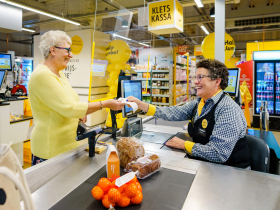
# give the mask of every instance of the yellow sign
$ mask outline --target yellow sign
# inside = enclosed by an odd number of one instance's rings
[[[201,49],[201,45],[197,45],[195,46],[194,47],[194,55],[196,56],[203,55]]]
[[[177,1],[175,1],[176,3],[176,25],[180,27],[181,28],[183,28],[183,8],[181,4]]]
[[[156,34],[163,34],[178,33],[183,32],[183,8],[181,4],[176,0],[164,0],[166,1],[162,1],[152,2],[148,3],[148,10],[149,14],[148,15],[149,19],[148,30],[151,31]]]
[[[106,56],[109,62],[113,64],[120,63],[124,63],[128,61],[130,57],[131,52],[130,48],[126,42],[121,40],[115,40],[111,42],[110,42],[106,48]]]
[[[206,119],[203,119],[202,123],[202,127],[205,129],[207,127],[208,123]]]
[[[10,69],[10,60],[9,59],[1,58],[0,59],[0,68],[3,69]]]
[[[280,41],[273,41],[269,42],[259,42],[247,43],[246,46],[246,60],[249,61],[253,59],[252,56],[253,52],[256,51],[261,51],[276,50],[280,50]]]
[[[72,46],[71,44],[72,52],[71,50],[72,54],[76,55],[80,54],[83,48],[83,43],[82,39],[78,36],[74,36],[73,38],[72,36]]]
[[[205,58],[214,59],[215,57],[215,32],[213,32],[204,38],[204,39],[201,46],[202,53],[204,57]],[[229,34],[225,33],[225,60],[227,60],[231,58],[235,51],[235,43],[233,39]]]

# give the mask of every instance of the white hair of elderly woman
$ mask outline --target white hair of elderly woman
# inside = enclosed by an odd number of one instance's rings
[[[67,41],[71,46],[72,42],[71,39],[65,32],[57,30],[53,30],[46,32],[43,36],[42,34],[40,45],[39,43],[39,47],[41,51],[45,58],[48,57],[50,50],[51,47],[57,46],[62,43],[60,42]]]

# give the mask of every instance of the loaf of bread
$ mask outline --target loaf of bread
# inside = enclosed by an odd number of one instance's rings
[[[127,164],[125,170],[125,172],[129,172],[133,171],[134,172],[138,171],[137,175],[136,173],[137,178],[142,179],[144,179],[154,173],[160,169],[161,163],[161,162],[158,156],[154,154],[152,155],[139,158],[135,161],[134,160]]]
[[[143,157],[145,153],[143,146],[136,141],[133,140],[129,137],[122,137],[117,143],[117,149],[120,161],[120,166],[124,168],[126,167],[127,163],[132,162],[130,161],[136,160],[140,157]]]

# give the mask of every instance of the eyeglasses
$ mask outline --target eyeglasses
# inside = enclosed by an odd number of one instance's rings
[[[195,79],[197,79],[199,82],[203,79],[201,78],[207,77],[211,78],[211,76],[205,75],[199,75],[201,74],[197,75],[196,74]]]
[[[67,48],[58,47],[54,46],[56,48],[61,49],[65,49],[69,52],[67,53],[70,54],[72,50],[71,47]]]

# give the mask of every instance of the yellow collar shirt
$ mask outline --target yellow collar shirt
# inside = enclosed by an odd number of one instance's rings
[[[31,107],[35,123],[35,126],[31,135],[31,150],[34,155],[40,158],[48,159],[79,146],[75,139],[76,135],[76,131],[79,119],[84,117],[88,108],[88,102],[79,102],[79,97],[73,89],[61,70],[59,73],[60,77],[56,76],[46,65],[39,64],[31,75],[28,85]]]

